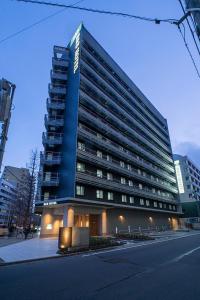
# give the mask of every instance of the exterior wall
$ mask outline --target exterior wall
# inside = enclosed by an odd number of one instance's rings
[[[54,214],[54,209],[45,208],[43,211],[41,222],[41,229],[40,236],[41,238],[46,237],[57,237],[59,233],[59,227],[62,227],[63,225],[63,216]]]
[[[13,215],[13,211],[15,207],[15,205],[17,190],[16,185],[15,185],[12,183],[3,179],[1,179],[0,182],[0,225],[3,225],[7,226],[10,221],[13,223],[16,221],[13,218],[11,221],[11,215]]]
[[[161,213],[147,212],[133,210],[117,209],[109,210],[107,210],[108,229],[107,227],[107,229],[109,234],[117,232],[116,231],[116,226],[118,230],[119,231],[124,230],[128,231],[128,226],[130,226],[130,229],[135,229],[139,227],[144,228],[160,226],[164,226],[165,230],[168,226],[168,228],[172,228],[177,229],[177,225],[175,221],[174,221],[172,225],[172,220],[177,220],[178,222],[178,218],[176,215],[174,216],[171,215],[166,213],[164,214]]]

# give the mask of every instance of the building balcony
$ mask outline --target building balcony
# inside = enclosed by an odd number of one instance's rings
[[[64,117],[63,115],[59,116],[53,116],[45,115],[45,124],[46,128],[49,126],[64,126]]]
[[[57,133],[43,133],[42,139],[43,145],[61,145],[63,140],[63,134]]]
[[[82,139],[91,141],[93,144],[107,152],[115,155],[123,160],[127,160],[137,166],[145,169],[150,171],[151,172],[156,175],[158,175],[165,179],[169,180],[171,182],[176,183],[176,179],[168,173],[163,170],[156,168],[151,164],[142,159],[140,159],[135,155],[132,153],[128,151],[124,152],[124,150],[120,149],[118,145],[115,143],[107,139],[101,139],[96,136],[95,132],[94,132],[88,128],[84,128],[83,126],[78,130],[78,134]]]
[[[67,68],[69,65],[69,61],[67,60],[55,58],[52,58],[52,65],[55,66],[63,67]]]
[[[47,152],[45,153],[41,153],[41,163],[45,164],[46,165],[59,165],[61,162],[61,156],[60,152]]]
[[[107,189],[120,192],[121,193],[127,193],[132,195],[135,196],[145,197],[149,199],[153,199],[166,202],[175,203],[176,201],[174,197],[172,196],[163,196],[162,194],[154,193],[150,190],[147,188],[140,189],[138,186],[134,185],[135,186],[130,186],[127,184],[123,184],[119,181],[115,180],[107,180],[105,176],[101,177],[97,177],[95,173],[87,171],[88,172],[77,172],[76,177],[77,182],[88,185],[90,185],[104,189]]]
[[[51,70],[50,77],[51,75],[51,79],[52,81],[54,80],[58,80],[67,81],[68,77],[67,75],[67,71],[57,70]]]
[[[56,173],[47,172],[43,174],[43,177],[41,181],[41,185],[44,186],[58,186],[59,184],[59,175],[60,174]]]
[[[52,98],[48,98],[46,102],[47,110],[50,111],[48,110],[53,109],[64,110],[65,108],[65,99],[58,99]]]
[[[50,95],[54,94],[59,95],[66,95],[67,90],[66,89],[66,85],[58,84],[49,84],[48,88],[49,94]]]
[[[154,178],[154,179],[149,175],[145,175],[140,174],[134,169],[129,170],[120,166],[119,163],[112,159],[112,161],[109,161],[104,158],[101,158],[97,156],[96,152],[90,149],[88,150],[85,149],[85,151],[79,150],[77,152],[78,158],[80,158],[82,162],[83,161],[94,164],[100,168],[104,168],[105,169],[109,172],[113,172],[114,171],[122,175],[122,174],[129,177],[129,179],[135,179],[141,182],[144,182],[149,184],[155,187],[177,194],[178,192],[177,188],[169,185],[164,182],[165,183],[162,183],[158,181]]]
[[[135,142],[132,141],[121,133],[118,132],[117,129],[112,126],[107,124],[106,121],[101,120],[92,112],[84,108],[84,110],[81,106],[79,109],[79,115],[83,120],[88,122],[89,121],[99,130],[107,133],[113,140],[117,140],[122,141],[125,145],[129,145],[129,147],[133,148],[136,152],[141,154],[149,160],[150,160],[160,165],[161,165],[167,170],[174,173],[174,168],[168,164],[163,161],[163,159],[159,158],[152,154],[135,141]]]

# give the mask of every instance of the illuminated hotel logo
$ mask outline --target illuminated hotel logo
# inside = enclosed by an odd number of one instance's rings
[[[74,64],[74,74],[75,74],[79,66],[79,62],[80,48],[80,32],[81,31],[77,32],[77,34],[75,38],[75,49]]]

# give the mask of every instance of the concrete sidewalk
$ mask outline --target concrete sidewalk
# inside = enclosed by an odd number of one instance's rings
[[[32,239],[22,241],[19,243],[14,244],[2,247],[0,247],[0,259],[4,262],[11,262],[22,261],[27,260],[38,259],[46,257],[58,256],[57,252],[58,248],[58,240],[54,238],[49,238],[41,239],[37,237]]]

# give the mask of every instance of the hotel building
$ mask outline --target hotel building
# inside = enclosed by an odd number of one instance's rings
[[[41,236],[57,235],[59,226],[89,226],[91,235],[109,234],[118,230],[142,226],[166,226],[177,227],[180,211],[177,186],[167,121],[143,94],[111,57],[93,37],[81,23],[67,47],[54,46],[54,53],[52,61],[51,80],[47,102],[47,113],[45,117],[45,131],[42,138],[44,151],[41,155],[40,178],[39,186],[40,190],[39,200],[36,204],[36,211],[42,213],[42,223]]]

